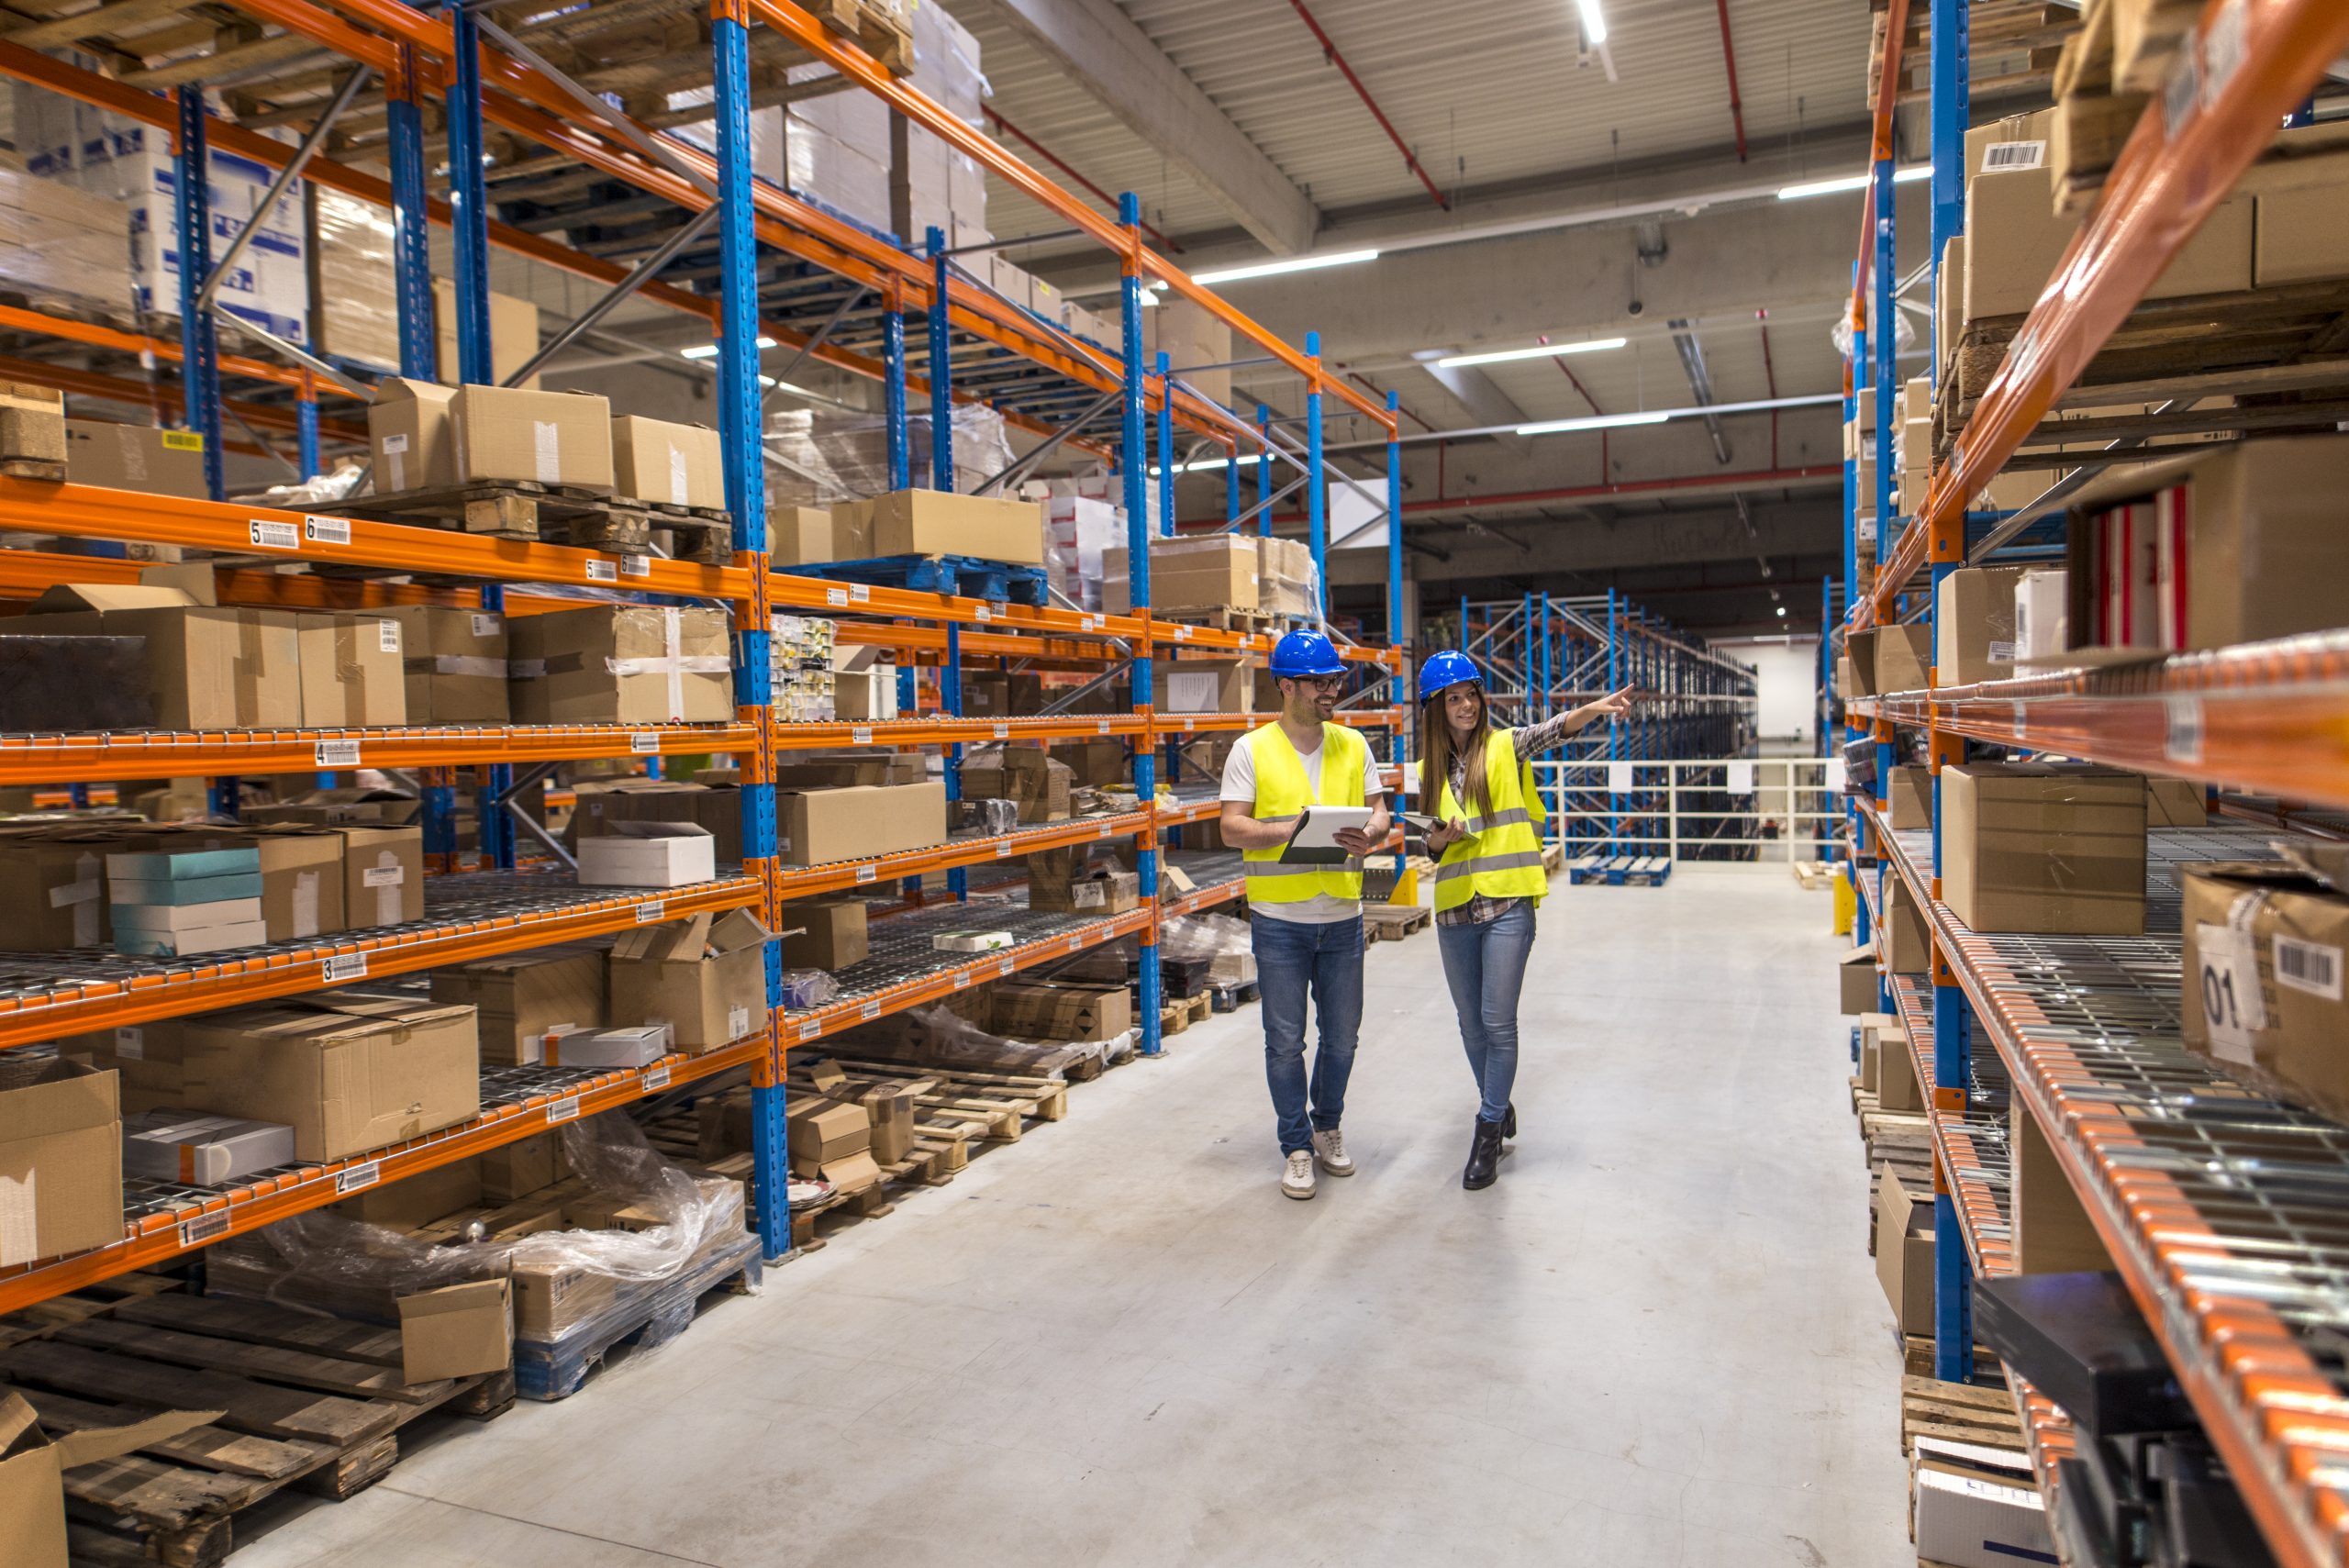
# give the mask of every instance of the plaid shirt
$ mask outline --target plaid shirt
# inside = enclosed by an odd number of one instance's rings
[[[1573,717],[1571,710],[1533,725],[1510,730],[1511,748],[1521,762],[1552,749],[1574,733],[1578,727],[1570,728]],[[1501,917],[1521,899],[1475,894],[1464,905],[1435,912],[1436,924],[1442,926],[1484,924]],[[1455,800],[1466,801],[1466,758],[1455,751],[1452,761],[1449,780]]]

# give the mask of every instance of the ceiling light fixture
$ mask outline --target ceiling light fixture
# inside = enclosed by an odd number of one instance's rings
[[[1577,0],[1586,47],[1595,50],[1608,42],[1609,30],[1600,7],[1599,0]]]
[[[1821,195],[1864,191],[1869,186],[1874,177],[1872,172],[1856,175],[1789,185],[1777,191],[1778,200],[1795,200]],[[1928,178],[1932,172],[1930,164],[1919,164],[1898,170],[1893,174],[1894,183],[1907,183]]]
[[[1253,278],[1371,261],[1380,254],[1375,248],[1357,250],[1292,258],[1195,273],[1192,281],[1206,286]]]
[[[1535,423],[1517,427],[1514,433],[1522,436],[1607,429],[1664,423],[1672,417],[1667,411],[1589,417]]]
[[[1627,339],[1621,337],[1504,350],[1452,355],[1436,360],[1439,367],[1453,368],[1615,350],[1626,347]]]
[[[720,345],[715,342],[686,348],[680,350],[682,357],[696,361],[713,359],[720,353]],[[776,339],[763,336],[758,340],[758,348],[762,350],[771,349],[776,346]]]

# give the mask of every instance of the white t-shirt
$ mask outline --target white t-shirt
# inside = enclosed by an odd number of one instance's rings
[[[1330,923],[1359,917],[1362,907],[1360,901],[1320,893],[1307,900],[1251,905],[1251,915],[1305,923]],[[1244,738],[1230,751],[1222,778],[1219,799],[1252,807],[1258,795],[1252,744]],[[1324,746],[1317,743],[1311,750],[1297,749],[1310,791],[1319,796]],[[1375,805],[1386,791],[1375,762],[1364,747],[1364,803]]]

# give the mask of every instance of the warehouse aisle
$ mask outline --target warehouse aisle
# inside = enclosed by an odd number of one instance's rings
[[[1869,1568],[1899,1561],[1907,1546],[1889,1315],[1865,1255],[1865,1180],[1845,1106],[1827,898],[1759,869],[1680,872],[1664,889],[1562,890],[1546,909],[1527,999],[1520,1140],[1496,1189],[1467,1195],[1457,1184],[1474,1106],[1431,935],[1375,948],[1348,1131],[1363,1172],[1304,1205],[1281,1198],[1253,1008],[1174,1039],[1171,1060],[1126,1068],[1072,1095],[1072,1117],[770,1278],[762,1298],[724,1303],[671,1348],[607,1371],[576,1398],[456,1430],[354,1501],[314,1507],[239,1554],[239,1568],[651,1567],[672,1563],[890,1568],[935,1558],[978,1564],[1608,1563]]]

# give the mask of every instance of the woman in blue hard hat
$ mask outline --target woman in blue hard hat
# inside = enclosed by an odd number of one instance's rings
[[[1535,910],[1547,890],[1539,827],[1546,818],[1531,775],[1531,759],[1598,721],[1631,711],[1630,687],[1526,728],[1495,728],[1489,721],[1481,672],[1464,654],[1447,651],[1431,655],[1419,673],[1419,802],[1441,821],[1426,837],[1428,851],[1438,858],[1434,903],[1439,945],[1469,1063],[1478,1082],[1480,1102],[1463,1184],[1474,1191],[1495,1182],[1504,1140],[1516,1132],[1511,1090],[1518,1062],[1518,1003],[1535,932]]]

